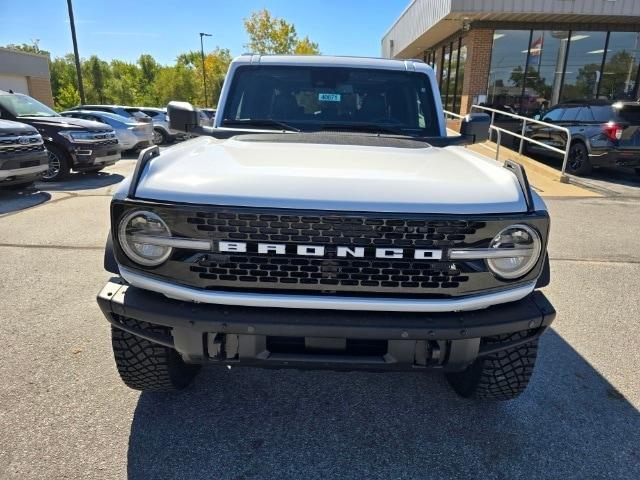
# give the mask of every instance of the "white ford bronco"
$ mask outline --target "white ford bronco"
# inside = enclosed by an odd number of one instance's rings
[[[554,309],[539,289],[549,283],[547,248],[549,217],[543,201],[530,189],[524,170],[512,161],[502,165],[462,147],[488,138],[489,120],[485,114],[470,114],[461,121],[460,135],[448,136],[434,71],[422,62],[346,57],[244,55],[233,61],[224,84],[214,127],[200,126],[198,110],[183,101],[168,104],[171,127],[199,137],[161,152],[154,146],[142,152],[132,177],[122,183],[111,203],[111,232],[105,255],[105,268],[115,275],[98,295],[98,303],[112,326],[112,341],[118,371],[126,385],[139,390],[169,390],[187,387],[202,365],[416,371],[440,368],[460,396],[510,400],[525,390],[533,371],[539,338],[555,317]]]

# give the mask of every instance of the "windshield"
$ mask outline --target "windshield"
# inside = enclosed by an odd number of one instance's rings
[[[249,66],[237,68],[224,112],[223,126],[254,125],[264,128],[281,129],[278,122],[287,124],[302,131],[342,128],[375,130],[375,126],[388,127],[383,130],[414,136],[439,136],[439,126],[428,76],[421,73],[372,69],[299,66]]]
[[[28,116],[39,117],[56,117],[60,115],[45,105],[30,97],[22,94],[10,94],[8,95],[0,95],[0,104],[15,117],[24,117]]]

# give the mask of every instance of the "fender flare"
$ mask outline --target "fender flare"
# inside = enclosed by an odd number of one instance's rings
[[[104,267],[106,271],[119,275],[119,268],[115,256],[113,248],[113,241],[111,231],[108,235],[105,248],[104,257]]]

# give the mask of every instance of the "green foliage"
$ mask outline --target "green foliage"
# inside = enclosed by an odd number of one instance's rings
[[[68,83],[62,87],[57,93],[54,102],[55,109],[59,111],[63,111],[76,105],[80,104],[80,97],[79,93],[77,89],[72,83]]]
[[[319,54],[318,44],[312,41],[306,36],[301,40],[298,39],[297,33],[294,25],[281,18],[273,17],[267,9],[264,9],[259,11],[253,12],[249,18],[244,20],[245,28],[249,37],[249,43],[245,45],[252,53],[265,54]]]
[[[9,44],[3,47],[12,50],[16,50],[43,55],[50,56],[50,52],[45,50],[40,49],[39,44],[39,40],[35,39],[32,44],[23,43],[21,44]]]
[[[179,54],[173,67],[160,65],[150,54],[142,54],[135,63],[118,60],[107,62],[94,55],[80,61],[87,103],[147,106],[165,106],[171,100],[188,101],[198,106],[216,106],[229,65],[232,59],[230,49],[218,48],[205,54],[204,65],[207,84],[207,101],[205,102],[202,58],[199,49]],[[318,44],[306,37],[299,40],[294,25],[280,18],[274,18],[266,9],[252,13],[250,19],[245,19],[245,26],[250,39],[249,48],[256,53],[309,54],[319,54]],[[73,53],[49,61],[54,107],[61,112],[80,103],[78,84]],[[37,40],[30,44],[10,44],[5,47],[27,52],[49,55],[47,51],[40,49]]]

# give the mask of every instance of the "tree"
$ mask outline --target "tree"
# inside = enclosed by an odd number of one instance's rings
[[[105,70],[108,70],[108,65],[99,59],[96,55],[92,55],[86,63],[87,74],[84,76],[90,81],[87,90],[89,102],[91,103],[91,97],[94,97],[97,101],[96,103],[105,104],[105,98],[104,92],[105,86]]]
[[[39,44],[39,39],[34,39],[32,44],[23,43],[21,44],[9,44],[4,47],[11,50],[16,50],[21,51],[43,55],[50,56],[50,52],[45,50],[40,49]]]
[[[158,99],[158,104],[165,105],[170,101],[174,100],[195,102],[197,97],[198,88],[196,85],[196,78],[193,74],[193,70],[189,69],[186,65],[178,63],[175,67],[165,67],[160,69],[157,75],[154,87],[155,94]]]
[[[600,82],[600,95],[613,99],[620,98],[631,98],[632,88],[635,80],[634,76],[638,69],[638,65],[633,54],[625,50],[621,50],[613,55],[607,60]]]
[[[281,18],[273,17],[267,9],[264,9],[259,11],[253,12],[249,18],[244,20],[245,29],[249,37],[249,43],[245,45],[251,52],[262,54],[290,54],[294,53],[307,54],[319,54],[318,43],[311,42],[306,35],[301,41],[298,38],[295,26]]]
[[[294,53],[302,55],[302,54],[317,55],[320,53],[319,48],[317,43],[310,40],[308,36],[305,36],[302,40],[298,41],[294,49]]]
[[[68,83],[61,88],[57,93],[55,97],[54,102],[55,109],[59,111],[63,111],[76,105],[80,104],[80,96],[78,91],[76,87],[72,84]]]

